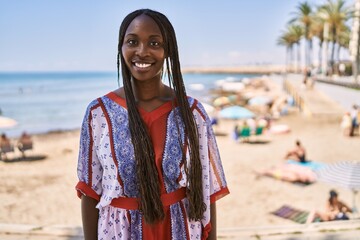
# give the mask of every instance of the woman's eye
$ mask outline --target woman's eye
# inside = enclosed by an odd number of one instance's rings
[[[160,46],[160,43],[156,41],[153,41],[149,44],[152,46]]]
[[[130,39],[127,41],[127,44],[132,45],[134,45],[138,42],[136,40]]]

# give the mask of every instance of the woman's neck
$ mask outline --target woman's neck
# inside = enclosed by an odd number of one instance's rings
[[[134,81],[133,83],[133,87],[135,98],[137,102],[148,102],[154,100],[168,100],[172,95],[168,87],[161,82],[161,80],[157,81],[145,82],[140,82]]]

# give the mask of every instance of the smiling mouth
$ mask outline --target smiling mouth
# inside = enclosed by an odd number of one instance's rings
[[[142,69],[150,67],[152,64],[148,63],[140,63],[136,62],[133,64],[137,67]]]

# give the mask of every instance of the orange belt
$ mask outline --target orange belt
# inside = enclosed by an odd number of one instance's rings
[[[113,199],[110,204],[112,206],[124,209],[130,210],[134,210],[139,209],[139,204],[140,200],[141,199],[137,198],[119,197],[114,199]],[[186,188],[184,187],[179,189],[178,189],[170,193],[162,194],[161,197],[160,195],[163,206],[168,206],[178,202],[184,198],[186,197]]]

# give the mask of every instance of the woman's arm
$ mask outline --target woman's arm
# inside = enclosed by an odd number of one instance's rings
[[[341,206],[340,211],[343,212],[348,212],[352,213],[352,209],[343,202],[340,201]]]
[[[84,239],[87,240],[97,240],[97,236],[98,222],[99,212],[96,206],[98,202],[94,199],[83,195],[81,198],[81,203],[82,219],[83,225]]]
[[[216,222],[216,204],[215,202],[211,204],[210,211],[211,217],[210,221],[211,225],[211,230],[208,237],[208,240],[215,240],[217,239]]]

